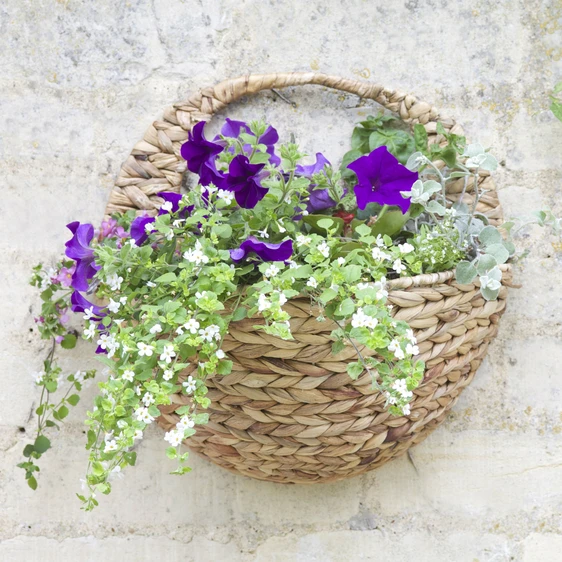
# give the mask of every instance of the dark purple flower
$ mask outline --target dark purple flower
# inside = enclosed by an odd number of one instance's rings
[[[225,178],[224,174],[216,169],[216,165],[214,161],[209,161],[204,163],[199,173],[200,178],[199,183],[203,186],[208,186],[209,184],[213,184],[218,187],[221,188]]]
[[[138,216],[132,221],[130,229],[131,238],[135,241],[136,245],[139,246],[143,244],[147,240],[149,235],[146,226],[155,222],[155,217],[147,216]]]
[[[71,297],[71,308],[73,312],[87,312],[93,320],[98,320],[107,314],[103,313],[103,308],[95,305],[82,296],[80,292],[74,291]]]
[[[279,136],[276,130],[271,125],[266,130],[258,139],[258,143],[266,145],[266,152],[270,155],[269,162],[277,167],[281,163],[281,159],[275,154],[274,145],[279,141]],[[247,123],[241,121],[233,120],[226,118],[225,123],[221,129],[221,133],[222,137],[237,138],[243,133],[252,134],[251,130]],[[247,144],[244,147],[244,152],[248,155],[250,155],[252,151],[252,147]],[[216,141],[221,138],[217,135],[214,140]],[[232,152],[235,149],[231,148]]]
[[[231,259],[236,262],[243,260],[249,253],[253,252],[264,261],[284,261],[289,259],[293,251],[292,240],[288,239],[278,244],[272,244],[260,241],[252,236],[242,243],[239,248],[230,250]]]
[[[262,199],[269,190],[261,185],[261,181],[268,173],[262,171],[264,164],[251,164],[246,156],[242,155],[237,155],[231,162],[229,168],[229,172],[226,176],[222,188],[234,192],[236,201],[240,207],[250,209],[255,207],[258,202]]]
[[[334,207],[337,203],[330,197],[328,189],[312,189],[310,192],[309,198],[307,202],[307,210],[309,214],[314,214],[320,211],[328,209]]]
[[[94,229],[92,224],[81,224],[77,221],[68,224],[67,227],[73,233],[73,237],[65,244],[66,248],[65,252],[66,256],[76,261],[76,267],[72,277],[71,286],[77,290],[86,291],[89,286],[88,282],[101,267],[94,264],[94,252],[90,245],[94,235]]]
[[[372,151],[369,155],[363,156],[346,166],[355,172],[359,181],[354,189],[359,209],[364,210],[368,203],[374,202],[383,205],[395,205],[399,207],[404,215],[410,207],[410,200],[402,197],[401,192],[410,191],[414,183],[418,178],[418,173],[410,171],[397,160],[388,150],[386,146],[382,146]]]
[[[211,141],[206,140],[203,133],[205,122],[203,121],[196,124],[189,133],[188,137],[188,141],[181,146],[181,155],[187,162],[187,167],[191,172],[199,174],[203,165],[207,162],[214,161],[216,155],[224,150],[224,147]]]

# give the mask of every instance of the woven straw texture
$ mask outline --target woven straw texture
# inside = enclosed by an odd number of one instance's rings
[[[415,390],[410,416],[394,417],[384,409],[384,397],[371,387],[370,377],[365,373],[353,382],[346,373],[347,362],[356,360],[355,350],[350,346],[337,355],[332,355],[330,333],[335,327],[331,321],[319,322],[309,300],[294,298],[286,304],[295,341],[284,341],[252,329],[259,318],[233,323],[222,347],[234,363],[232,374],[207,379],[211,401],[209,425],[201,427],[186,443],[193,450],[226,469],[250,477],[282,483],[304,483],[327,482],[366,472],[406,452],[413,445],[421,441],[444,420],[465,386],[470,383],[498,329],[498,322],[505,308],[510,272],[504,265],[504,282],[497,301],[486,302],[481,296],[477,284],[459,285],[450,271],[391,280],[389,298],[395,318],[407,321],[415,332],[426,371],[423,383]],[[313,73],[284,73],[246,76],[225,81],[212,88],[207,88],[166,110],[162,120],[154,122],[123,165],[107,206],[106,214],[136,209],[140,212],[154,214],[162,201],[156,194],[161,191],[179,191],[186,165],[179,152],[193,125],[212,116],[240,97],[269,89],[315,84],[347,92],[376,102],[399,115],[407,124],[423,123],[432,143],[444,140],[436,134],[436,121],[441,121],[447,131],[462,134],[462,128],[451,119],[442,119],[433,107],[411,96],[369,83]],[[495,225],[503,220],[495,187],[490,177],[482,177],[480,186],[487,190],[477,208]],[[173,412],[189,398],[175,394],[172,405],[163,408],[159,423],[166,431],[175,425],[179,417]],[[454,201],[462,190],[462,179],[450,185],[448,195]],[[190,374],[190,367],[180,374],[182,379]],[[463,200],[471,204],[470,189]],[[372,353],[360,346],[363,355]]]

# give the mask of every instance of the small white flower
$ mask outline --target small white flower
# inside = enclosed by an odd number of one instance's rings
[[[398,247],[400,251],[402,254],[406,254],[410,253],[415,250],[414,246],[408,243],[403,243],[405,244],[399,244]]]
[[[165,433],[164,440],[168,442],[171,445],[175,447],[180,446],[183,440],[183,433],[177,430],[172,430],[170,431]]]
[[[155,399],[152,393],[148,392],[147,393],[146,392],[142,398],[142,401],[146,407],[148,407],[155,402]]]
[[[162,328],[160,324],[158,323],[156,324],[150,328],[149,332],[152,334],[154,334],[162,332]]]
[[[405,265],[402,263],[400,259],[396,259],[393,264],[392,269],[398,274],[400,274],[407,269]]]
[[[277,225],[280,233],[285,233],[286,231],[286,230],[279,221],[278,223],[277,221]]]
[[[110,312],[114,313],[118,312],[118,311],[120,307],[120,303],[115,301],[112,299],[110,299],[110,301],[107,307],[110,311]]]
[[[119,276],[117,275],[119,274],[113,274],[109,276],[108,276],[106,280],[107,283],[112,291],[116,291],[120,290],[122,281],[123,281],[123,277]]]
[[[85,309],[84,312],[84,317],[83,315],[84,320],[89,320],[93,317],[95,316],[93,306],[90,307]]]
[[[174,232],[173,230],[169,230],[165,235],[166,240],[170,241],[171,240],[174,238]]]
[[[137,429],[133,435],[133,440],[139,440],[143,438],[143,431],[139,429]]]
[[[407,405],[404,405],[402,410],[404,415],[410,415],[411,411],[411,407],[410,404],[405,404]]]
[[[294,269],[299,267],[297,263],[293,260],[287,260],[285,261],[289,264],[289,268],[291,269]]]
[[[338,265],[342,266],[343,265],[345,264],[346,260],[344,257],[339,257],[337,260]]]
[[[96,332],[96,327],[95,323],[91,322],[90,321],[89,327],[85,328],[83,333],[86,338],[87,339],[91,339],[95,336]]]
[[[40,371],[40,372],[33,373],[32,376],[36,384],[38,384],[38,385],[42,383],[44,379],[45,373],[44,371]]]
[[[273,264],[268,267],[264,273],[265,277],[269,278],[277,276],[277,275],[280,271],[280,269],[275,265]]]
[[[276,291],[273,293],[278,295],[279,305],[279,306],[283,306],[287,301],[288,300],[284,293],[280,291]]]
[[[407,383],[405,379],[398,379],[393,383],[392,388],[399,393],[402,397],[407,399],[412,397],[413,396],[413,392],[407,389]]]
[[[182,383],[182,387],[183,386],[186,393],[186,394],[190,394],[194,392],[196,389],[196,380],[190,375],[187,380]]]
[[[79,383],[83,383],[85,379],[86,372],[85,372],[78,370],[74,375],[74,380]]]
[[[267,298],[265,294],[260,294],[258,298],[258,310],[261,312],[270,308],[272,304]]]
[[[222,199],[228,205],[230,205],[234,199],[234,193],[227,190],[219,189],[217,192],[217,198]]]
[[[135,418],[139,421],[141,421],[147,424],[149,424],[153,422],[155,418],[152,416],[150,414],[147,407],[139,407],[134,413]]]
[[[412,344],[416,344],[417,342],[417,340],[412,329],[407,329],[405,334]]]
[[[122,377],[125,380],[131,382],[133,382],[135,374],[133,370],[128,369],[123,372]]]
[[[115,439],[112,440],[106,441],[105,444],[104,453],[115,451],[119,448]]]
[[[385,247],[386,245],[383,238],[381,234],[378,234],[376,238],[375,242],[378,247]]]
[[[410,343],[409,342],[406,346],[406,353],[412,355],[418,355],[419,353],[419,347]]]
[[[142,391],[140,385],[137,385],[135,388],[135,392],[137,396],[140,396]]]
[[[127,302],[127,296],[122,296],[120,299],[120,303],[121,305],[125,305]]]
[[[168,381],[172,379],[174,375],[174,371],[171,369],[165,369],[163,375],[163,379],[166,381]]]
[[[302,245],[309,245],[311,242],[311,238],[302,234],[298,234],[296,237],[296,241],[299,246]]]
[[[155,225],[152,223],[147,223],[144,228],[145,228],[145,230],[146,234],[150,234],[151,232],[155,230]]]
[[[150,281],[147,281],[146,286],[150,288],[152,288],[156,287],[156,284]]]
[[[326,241],[322,241],[317,247],[317,249],[325,258],[329,257],[330,253],[330,249],[329,246]]]
[[[219,326],[215,325],[211,325],[207,327],[199,330],[199,334],[203,337],[203,339],[209,342],[215,339],[220,339],[220,330]]]
[[[374,260],[381,261],[388,260],[392,257],[390,255],[380,249],[380,247],[374,247],[372,250],[372,256]]]
[[[131,238],[128,242],[131,247],[137,247],[136,241],[132,238]]]
[[[224,359],[226,355],[222,349],[218,349],[215,354],[216,354],[216,357],[220,360]]]
[[[154,350],[153,346],[148,345],[143,342],[138,342],[140,343],[137,343],[138,352],[139,356],[145,356],[149,357],[153,355],[153,350]]]
[[[185,415],[180,418],[180,420],[176,425],[177,429],[182,432],[182,437],[184,432],[186,428],[187,429],[193,428],[195,426],[195,422],[192,420],[186,415]]]
[[[160,209],[169,213],[171,213],[173,209],[173,205],[171,201],[166,201],[161,205]]]
[[[192,319],[188,320],[184,325],[184,329],[188,331],[192,334],[196,334],[200,326],[200,323],[196,320],[192,318]]]
[[[399,343],[398,340],[392,340],[388,347],[388,350],[394,353],[394,355],[397,359],[401,360],[405,358],[405,356],[404,352],[401,348]]]
[[[167,364],[171,363],[172,359],[176,356],[173,345],[166,345],[163,350],[160,356],[160,360],[166,362]]]
[[[263,230],[258,231],[258,233],[260,236],[261,237],[267,239],[269,238],[269,234],[268,233],[265,229]]]
[[[317,288],[318,284],[317,280],[313,277],[311,277],[307,282],[307,286],[311,287],[312,288]]]

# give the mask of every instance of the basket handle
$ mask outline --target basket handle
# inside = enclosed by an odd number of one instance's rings
[[[385,108],[398,114],[403,121],[413,124],[423,123],[431,134],[436,131],[429,124],[437,121],[439,114],[430,104],[420,101],[413,96],[385,88],[376,84],[317,73],[305,73],[295,72],[251,75],[226,80],[213,87],[204,88],[185,101],[165,110],[162,120],[156,121],[148,128],[142,140],[135,145],[130,155],[122,166],[106,208],[106,215],[124,212],[132,208],[154,214],[161,201],[153,196],[162,191],[179,192],[186,164],[180,155],[180,146],[188,139],[188,132],[197,122],[209,120],[212,115],[244,96],[266,90],[311,84],[327,87],[357,95],[361,98],[374,100]],[[458,128],[451,119],[443,122],[446,129]]]

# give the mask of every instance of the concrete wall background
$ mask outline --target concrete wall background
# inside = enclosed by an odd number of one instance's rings
[[[548,111],[547,93],[562,75],[560,31],[562,4],[556,1],[362,0],[321,1],[227,0],[96,0],[5,0],[0,6],[0,275],[4,295],[0,326],[0,561],[178,560],[251,562],[330,561],[559,561],[562,547],[562,328],[562,254],[553,237],[533,228],[523,243],[533,252],[517,275],[524,288],[512,291],[509,308],[487,361],[442,427],[412,452],[413,464],[405,457],[367,475],[343,483],[314,487],[283,487],[236,477],[194,458],[194,472],[180,479],[169,475],[161,432],[155,428],[139,447],[139,462],[93,514],[82,514],[74,497],[86,460],[81,420],[94,389],[90,389],[43,460],[39,490],[29,491],[16,464],[33,424],[29,413],[39,397],[29,373],[38,370],[46,349],[33,328],[33,316],[40,302],[26,282],[32,264],[55,259],[67,237],[64,225],[71,220],[99,221],[114,177],[129,151],[161,109],[199,87],[248,72],[309,69],[351,77],[360,76],[414,94],[458,118],[471,138],[490,146],[503,163],[496,179],[507,215],[549,206],[562,215],[561,126]],[[353,122],[367,111],[354,100],[311,89],[285,92],[299,104],[296,110],[267,94],[232,108],[230,116],[266,115],[286,139],[292,131],[309,150],[324,150],[335,162],[345,151]],[[91,348],[82,344],[64,361],[70,371],[95,363]]]

